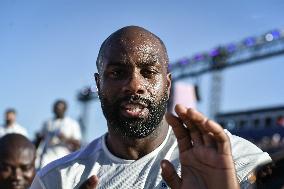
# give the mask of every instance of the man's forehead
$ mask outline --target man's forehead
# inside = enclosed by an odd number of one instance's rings
[[[111,62],[121,62],[127,63],[132,62],[144,64],[151,63],[155,63],[167,66],[168,62],[168,58],[167,54],[166,49],[162,41],[156,36],[150,32],[142,28],[134,26],[129,26],[131,27],[126,27],[119,30],[114,33],[107,38],[104,42],[101,48],[97,61],[97,66],[101,68],[110,63]]]
[[[114,42],[107,45],[105,49],[104,58],[109,59],[115,58],[116,59],[121,59],[118,61],[122,61],[133,58],[139,59],[137,60],[141,62],[154,61],[158,61],[158,59],[162,59],[166,58],[166,55],[164,50],[160,43],[156,41],[147,40],[137,41],[133,41],[129,40],[131,41],[125,41],[116,43]]]
[[[33,158],[35,155],[35,149],[29,146],[20,146],[19,144],[18,148],[15,149],[11,148],[1,149],[0,152],[0,158],[1,160],[5,159],[14,158],[20,158],[24,156],[25,157],[29,157]]]
[[[155,39],[119,39],[117,40],[112,40],[108,42],[105,46],[105,51],[108,53],[116,54],[117,53],[125,53],[129,52],[138,53],[157,54],[165,52],[161,44]]]
[[[123,43],[129,41],[135,41],[148,40],[152,40],[154,41],[158,39],[159,38],[149,31],[143,28],[139,27],[133,27],[129,26],[131,27],[126,27],[119,30],[118,30],[109,36],[106,41],[118,43]]]

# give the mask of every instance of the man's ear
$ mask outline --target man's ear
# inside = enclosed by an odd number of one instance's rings
[[[100,77],[99,73],[94,73],[95,80],[96,82],[97,89],[99,92],[100,88]]]
[[[171,73],[168,73],[167,76],[167,86],[168,94],[168,98],[169,100],[171,90],[172,78],[172,77]]]

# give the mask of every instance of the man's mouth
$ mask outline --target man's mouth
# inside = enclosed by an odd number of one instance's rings
[[[11,188],[16,189],[23,189],[24,187],[24,185],[20,182],[12,182],[11,184]]]
[[[142,118],[146,116],[149,112],[148,108],[147,108],[146,104],[141,103],[127,102],[123,102],[121,105],[121,112],[125,117],[132,118]]]

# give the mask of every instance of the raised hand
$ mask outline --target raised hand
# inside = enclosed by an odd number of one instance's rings
[[[80,189],[96,189],[98,184],[98,180],[97,176],[93,175],[85,181],[79,188]]]
[[[177,105],[175,108],[178,117],[168,113],[166,116],[168,123],[172,126],[175,136],[176,134],[179,150],[179,155],[181,166],[181,177],[179,177],[174,168],[169,161],[165,160],[161,161],[162,175],[163,178],[172,189],[185,189],[183,188],[192,189],[239,189],[239,184],[237,180],[235,169],[232,157],[230,142],[222,127],[218,124],[210,120],[200,113],[192,109],[188,109],[181,105]]]

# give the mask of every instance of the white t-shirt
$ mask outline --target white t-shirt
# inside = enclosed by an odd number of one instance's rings
[[[53,161],[62,157],[66,155],[70,154],[71,151],[68,148],[64,142],[60,141],[58,135],[61,134],[70,139],[81,140],[81,130],[79,125],[78,122],[68,117],[64,117],[63,119],[51,119],[47,121],[43,124],[43,127],[41,133],[45,138],[41,143],[37,151],[38,156],[36,162],[36,167],[42,167]]]
[[[7,134],[14,133],[20,134],[26,136],[24,137],[28,137],[28,134],[26,129],[17,123],[13,123],[11,126],[7,127],[6,126],[0,127],[0,137],[1,137]]]
[[[176,138],[171,129],[169,129],[167,137],[159,147],[145,156],[137,160],[127,160],[116,157],[110,152],[106,146],[105,135],[95,140],[83,149],[53,162],[38,172],[30,189],[64,189],[79,188],[84,181],[92,175],[97,175],[99,179],[99,184],[98,188],[115,189],[142,189],[146,188],[150,189],[167,188],[166,182],[162,179],[160,165],[161,160],[168,159],[176,168],[179,173],[180,171],[179,153]],[[239,182],[245,181],[247,174],[260,164],[271,160],[268,154],[263,152],[253,144],[241,138],[228,133],[231,141],[233,158],[234,160]]]

